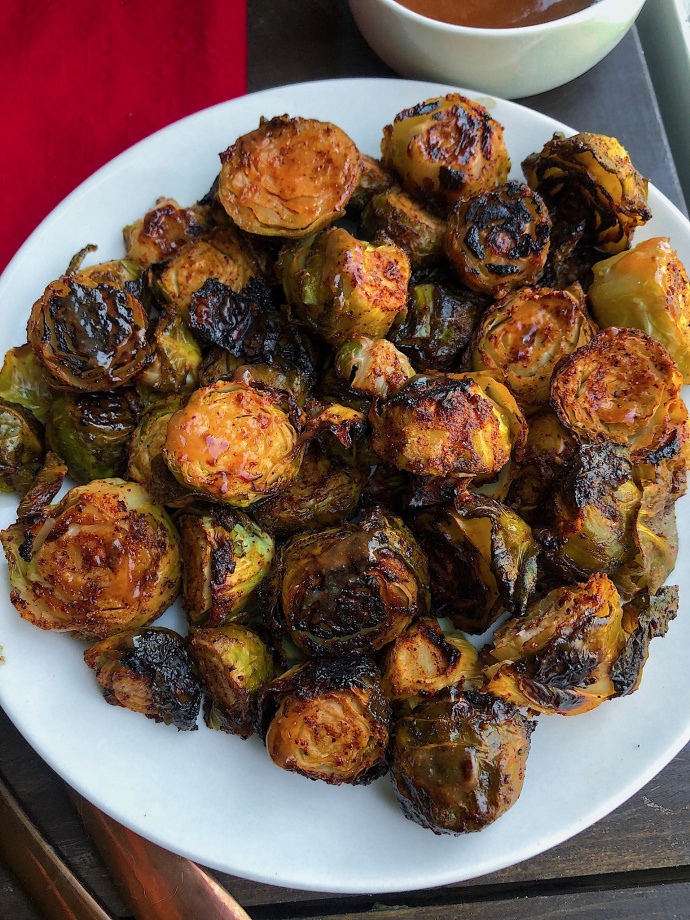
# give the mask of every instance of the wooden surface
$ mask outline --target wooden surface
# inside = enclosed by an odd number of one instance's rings
[[[690,750],[689,746],[648,786],[610,816],[559,847],[502,872],[446,888],[368,897],[346,897],[281,889],[214,873],[255,919],[310,918],[346,920],[374,913],[377,918],[440,920],[544,920],[557,917],[561,920],[658,920],[690,920]],[[580,129],[616,135],[629,150],[637,167],[683,210],[684,204],[637,35],[634,30],[604,62],[570,85],[524,101],[528,105]],[[394,76],[364,45],[343,0],[249,0],[249,91],[286,83],[345,76]],[[38,826],[97,897],[117,918],[128,918],[128,911],[115,891],[72,806],[64,783],[43,763],[0,711],[0,771]],[[0,920],[42,920],[10,874],[0,866]]]

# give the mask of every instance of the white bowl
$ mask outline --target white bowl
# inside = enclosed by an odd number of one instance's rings
[[[583,11],[545,24],[507,29],[482,29],[451,25],[414,13],[393,0],[349,0],[351,10],[364,39],[386,63],[404,77],[441,81],[456,84],[511,99],[543,92],[572,80],[599,62],[625,35],[644,4],[644,0],[601,0]]]

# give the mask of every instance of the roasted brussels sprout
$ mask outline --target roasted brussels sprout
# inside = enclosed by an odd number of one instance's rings
[[[337,528],[294,538],[284,549],[279,562],[282,608],[287,630],[294,643],[306,653],[336,655],[357,651],[372,653],[396,638],[415,616],[428,612],[428,573],[426,556],[400,519],[378,508],[373,508],[359,524],[347,523]]]
[[[239,294],[215,279],[208,280],[192,298],[190,326],[203,342],[222,347],[226,356],[218,359],[215,379],[234,374],[239,365],[265,365],[296,381],[290,389],[299,389],[304,395],[316,382],[316,368],[320,363],[317,347],[308,335],[296,328],[276,302],[274,294],[262,279],[252,278]],[[216,362],[215,358],[207,358],[204,368],[204,384],[212,383],[210,366]],[[240,363],[229,367],[231,357]]]
[[[458,94],[450,94],[445,97],[430,99],[398,114],[391,125],[385,126],[381,148],[384,167],[395,169],[409,193],[434,203],[442,213],[447,213],[457,201],[481,189],[501,184],[507,180],[510,162],[503,139],[503,127],[489,115],[483,106]]]
[[[371,443],[377,454],[384,460],[412,473],[463,479],[480,474],[495,474],[509,461],[514,444],[524,442],[526,426],[513,398],[503,385],[482,375],[463,374],[442,376],[418,375],[412,378],[387,402],[372,409],[370,420],[373,429]]]
[[[164,510],[155,504],[140,485],[110,478],[75,487],[56,505],[46,507],[39,519],[21,519],[0,534],[10,570],[11,600],[22,617],[40,628],[71,632],[88,637],[106,637],[125,629],[137,628],[153,621],[176,599],[180,582],[180,565],[177,533]]]
[[[103,689],[103,696],[108,703],[141,713],[156,722],[173,725],[180,731],[196,730],[201,701],[201,688],[182,639],[176,632],[161,626],[121,632],[98,642],[84,653],[84,661],[94,671]]]
[[[182,318],[174,313],[164,313],[153,321],[150,337],[152,344],[153,353],[151,362],[137,375],[136,382],[163,395],[189,392],[197,387],[202,356],[199,346]]]
[[[531,526],[548,523],[551,515],[550,495],[552,487],[574,453],[576,442],[570,433],[560,422],[557,416],[551,410],[543,410],[530,417],[528,434],[522,461],[513,467],[506,502]]]
[[[259,710],[258,705],[259,695],[274,677],[274,667],[272,658],[265,644],[257,634],[247,627],[235,623],[215,628],[194,628],[190,630],[187,642],[187,648],[199,671],[204,688],[213,702],[205,708],[205,719],[210,728],[222,730],[246,738],[250,736],[258,725]]]
[[[260,525],[279,537],[283,537],[334,525],[350,517],[356,510],[361,493],[369,474],[369,468],[346,459],[332,451],[318,438],[309,444],[298,473],[283,491],[259,503],[252,508],[252,514]]]
[[[482,317],[474,336],[471,347],[471,366],[473,370],[487,372],[509,388],[523,412],[528,415],[549,404],[551,376],[558,361],[589,342],[598,331],[586,314],[582,290],[577,286],[569,291],[555,291],[544,288],[525,288],[508,295],[488,309]]]
[[[80,274],[66,275],[50,284],[32,309],[27,328],[28,340],[49,376],[52,385],[86,391],[109,390],[125,383],[140,371],[149,358],[146,339],[147,315],[140,301],[124,289],[105,282],[97,281]]]
[[[257,129],[241,137],[220,156],[222,164],[220,174],[219,199],[232,221],[244,230],[256,234],[277,237],[303,238],[327,226],[343,213],[348,201],[358,184],[361,170],[360,155],[355,145],[343,131],[332,124],[311,119],[282,116],[261,123]]]
[[[27,343],[21,346],[12,348],[6,353],[0,375],[0,399],[17,404],[29,410],[40,421],[44,424],[52,398],[52,392],[41,363],[29,343]]]
[[[381,687],[380,675],[373,661],[363,655],[343,655],[333,659],[315,659],[290,670],[270,684],[262,696],[262,706],[271,720],[266,735],[266,745],[272,761],[283,769],[332,784],[367,784],[387,772],[385,756],[389,733],[390,707]]]
[[[49,446],[66,462],[69,473],[77,482],[87,483],[94,479],[103,479],[123,476],[126,470],[128,445],[137,422],[128,394],[121,391],[113,393],[63,393],[53,400],[50,406],[46,429],[46,439]]]
[[[191,625],[219,626],[228,621],[241,619],[254,590],[268,573],[274,556],[274,540],[247,515],[222,506],[208,506],[185,511],[175,520],[180,533],[183,579],[182,604]]]
[[[562,361],[553,374],[551,386],[551,403],[561,421],[579,442],[599,442],[607,440],[629,447],[633,463],[664,453],[667,458],[679,453],[688,440],[688,413],[680,395],[682,378],[672,358],[658,342],[639,330],[611,327],[598,333],[590,342]]]
[[[180,407],[183,401],[182,397],[173,395],[161,399],[148,408],[140,417],[129,444],[128,455],[127,478],[142,484],[156,501],[173,506],[186,503],[193,500],[193,495],[183,488],[174,477],[164,462],[156,464],[155,460],[162,457],[162,450],[166,440],[168,420]]]
[[[518,705],[542,712],[574,715],[591,710],[607,699],[632,692],[638,686],[646,654],[646,647],[653,635],[663,635],[675,613],[677,595],[674,589],[665,589],[655,598],[640,601],[623,608],[616,588],[606,574],[595,574],[584,584],[557,588],[531,606],[524,617],[509,621],[494,634],[495,645],[490,654],[498,663],[487,667],[488,690]]]
[[[365,154],[360,154],[361,171],[358,183],[347,205],[348,212],[361,212],[373,196],[383,192],[397,184],[397,178],[389,171],[383,167],[380,161]]]
[[[391,775],[397,799],[405,817],[438,834],[460,834],[480,830],[504,814],[517,800],[521,791],[534,723],[525,718],[514,705],[489,694],[468,691],[464,693],[426,701],[412,708],[407,707],[394,723],[391,734]]]
[[[545,549],[549,564],[556,567],[567,579],[576,580],[595,572],[612,573],[631,557],[635,550],[635,525],[640,506],[641,493],[633,479],[631,464],[624,449],[608,443],[580,445],[556,485],[553,498],[554,506],[554,521],[551,527],[538,532],[538,537]]]
[[[383,686],[387,696],[393,703],[401,703],[409,699],[416,700],[436,695],[449,686],[470,687],[479,683],[482,673],[476,649],[461,634],[445,634],[436,620],[430,617],[422,617],[410,625],[385,652],[381,665]]]
[[[41,514],[46,506],[50,503],[60,490],[67,474],[67,467],[57,454],[49,450],[46,454],[43,465],[36,475],[28,490],[22,497],[17,510],[18,519]]]
[[[363,212],[360,223],[360,231],[363,237],[374,242],[387,240],[392,242],[407,254],[412,270],[437,263],[443,258],[443,248],[446,226],[443,220],[427,212],[408,195],[399,189],[390,189],[373,196]]]
[[[518,615],[523,612],[535,587],[538,573],[537,562],[539,548],[529,528],[511,509],[497,501],[482,495],[465,493],[456,497],[456,507],[436,508],[418,514],[413,523],[413,530],[429,559],[430,584],[432,608],[437,616],[449,617],[456,626],[472,634],[481,634],[507,609]]]
[[[385,243],[378,246],[359,241],[342,228],[333,228],[286,247],[282,250],[277,267],[288,303],[295,309],[297,315],[311,330],[320,334],[335,346],[362,335],[378,338],[386,335],[394,321],[405,313],[410,266],[406,254],[393,244]]]
[[[160,198],[152,208],[143,217],[123,229],[123,236],[128,258],[145,268],[170,258],[190,239],[209,230],[206,209],[198,206],[187,208],[180,207],[174,199]]]
[[[241,291],[251,278],[265,274],[267,267],[266,256],[258,243],[242,233],[235,227],[219,227],[202,236],[189,240],[177,250],[171,259],[153,269],[155,289],[162,300],[172,306],[187,323],[190,318],[190,306],[193,294],[201,288],[208,279],[216,279],[233,290]]]
[[[16,491],[22,494],[29,488],[35,475],[41,467],[44,455],[43,434],[42,426],[38,423],[29,410],[16,403],[7,402],[0,397],[0,493]]]
[[[184,485],[215,500],[242,507],[280,491],[293,480],[300,467],[305,444],[300,443],[294,412],[289,415],[280,407],[284,400],[283,394],[270,390],[261,390],[236,382],[219,381],[215,384],[195,391],[185,406],[174,413],[168,423],[167,436],[162,453],[173,474]]]
[[[641,329],[664,346],[675,361],[686,384],[690,383],[690,282],[684,267],[677,254],[670,246],[668,239],[654,238],[643,242],[634,248],[597,263],[593,266],[594,280],[588,292],[594,317],[601,327],[620,326]]]
[[[560,220],[573,224],[585,219],[589,237],[599,250],[614,254],[628,248],[634,230],[652,217],[646,203],[648,181],[635,170],[626,151],[616,139],[594,134],[583,133],[566,138],[556,133],[540,152],[531,155],[521,164],[529,186],[541,194]]]
[[[392,342],[385,339],[372,339],[363,335],[341,346],[336,356],[336,371],[338,375],[349,382],[349,386],[354,390],[385,401],[390,396],[394,395],[415,373],[406,356],[399,351]]]
[[[543,272],[549,250],[550,236],[550,222],[546,207],[540,196],[524,184],[513,181],[497,187],[481,190],[461,200],[450,215],[444,241],[446,256],[461,281],[470,289],[495,296],[501,296],[522,286],[536,284]]]
[[[413,280],[409,288],[406,317],[391,328],[389,336],[398,349],[408,356],[414,367],[422,371],[433,370],[443,372],[454,371],[459,365],[465,348],[470,340],[482,313],[492,303],[488,297],[462,289],[442,278]]]

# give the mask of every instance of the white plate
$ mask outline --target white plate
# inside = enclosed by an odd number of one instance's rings
[[[157,843],[211,867],[262,882],[315,890],[367,893],[399,891],[456,882],[497,870],[550,848],[602,818],[650,780],[690,740],[690,710],[679,702],[689,698],[690,579],[683,555],[672,580],[680,584],[682,610],[665,640],[655,640],[640,690],[631,697],[607,703],[590,713],[572,718],[542,717],[535,733],[523,793],[513,809],[488,829],[460,838],[436,836],[402,817],[387,777],[368,787],[329,787],[273,767],[257,737],[247,741],[202,728],[186,734],[106,704],[81,659],[84,644],[63,635],[45,633],[22,621],[9,602],[5,566],[0,575],[0,637],[6,662],[0,669],[0,703],[37,752],[78,791],[120,822]],[[342,127],[366,153],[377,154],[382,127],[400,110],[449,88],[427,83],[357,79],[307,84],[275,89],[222,104],[178,122],[130,149],[87,180],[42,223],[16,256],[0,282],[0,351],[22,342],[30,306],[84,244],[97,242],[102,260],[122,254],[121,228],[143,214],[159,196],[172,196],[185,205],[205,194],[219,168],[218,152],[257,124],[259,117],[286,113],[330,120]],[[529,109],[479,97],[505,126],[506,141],[518,178],[520,161],[565,127]],[[659,192],[649,189],[653,219],[636,238],[666,234],[690,266],[690,224]],[[16,500],[1,496],[0,521],[4,527],[14,519]],[[680,503],[681,547],[688,547],[689,506]],[[184,630],[182,614],[174,608],[160,622]]]

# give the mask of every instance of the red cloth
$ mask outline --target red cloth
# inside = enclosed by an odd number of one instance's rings
[[[0,271],[41,220],[79,183],[117,154],[154,131],[190,113],[246,92],[246,0],[66,0],[8,0],[0,4],[0,31],[3,46],[0,55],[0,87],[2,130],[0,149]]]

